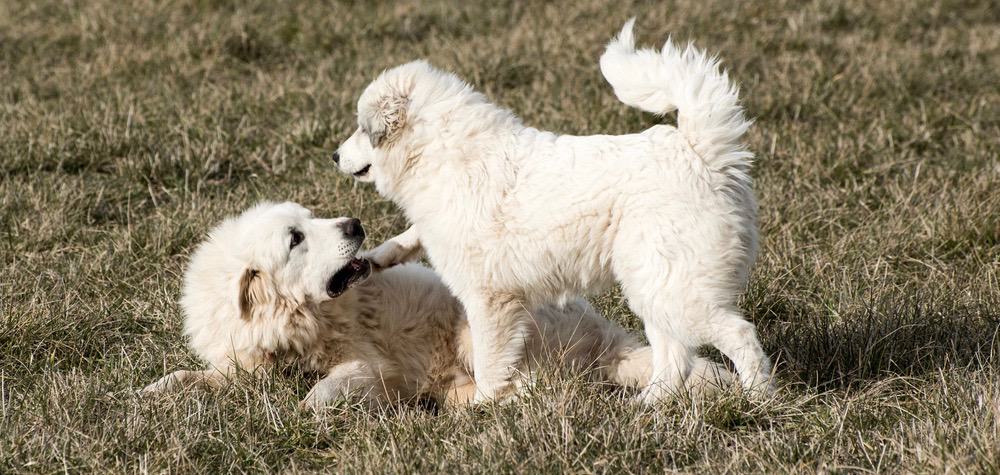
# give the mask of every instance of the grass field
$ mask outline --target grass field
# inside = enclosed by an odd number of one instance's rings
[[[419,2],[379,3],[176,1],[0,1],[0,472],[471,471],[659,472],[665,470],[721,472],[778,471],[1000,472],[1000,37],[1000,9],[991,1],[735,2],[704,0],[657,2]],[[407,226],[396,208],[332,168],[328,155],[354,127],[354,102],[365,84],[384,68],[421,56],[456,72],[535,126],[575,134],[635,132],[658,121],[618,103],[598,72],[597,59],[607,41],[631,15],[638,15],[642,43],[689,39],[723,57],[756,123],[747,140],[759,158],[754,171],[761,212],[763,246],[743,306],[776,363],[780,389],[771,401],[753,401],[732,390],[703,400],[676,400],[651,409],[627,403],[627,395],[556,374],[546,376],[526,399],[510,405],[435,412],[413,408],[376,412],[342,405],[317,416],[296,407],[311,381],[279,374],[239,382],[228,389],[141,399],[130,393],[166,372],[197,365],[180,335],[179,283],[187,255],[214,222],[261,199],[296,200],[322,214],[362,217],[374,244]],[[609,317],[640,331],[617,292],[594,298]]]

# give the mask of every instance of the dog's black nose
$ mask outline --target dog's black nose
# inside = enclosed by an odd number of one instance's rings
[[[350,218],[346,221],[341,223],[340,226],[346,237],[353,238],[362,238],[365,236],[365,232],[359,219],[355,218]]]
[[[333,160],[335,164],[339,164],[340,157],[338,152],[335,151],[332,155],[332,160]]]

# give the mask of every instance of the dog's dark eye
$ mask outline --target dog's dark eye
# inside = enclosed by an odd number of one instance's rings
[[[290,243],[290,249],[293,249],[304,241],[304,234],[300,231],[296,229],[292,229],[290,232],[291,236]]]

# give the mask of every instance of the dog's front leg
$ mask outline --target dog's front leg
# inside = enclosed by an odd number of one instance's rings
[[[387,268],[400,264],[420,259],[423,255],[423,250],[416,227],[412,226],[404,232],[386,241],[372,250],[362,255],[378,268]]]
[[[161,392],[170,392],[190,387],[218,387],[224,384],[226,380],[225,375],[219,371],[214,369],[195,371],[187,370],[181,370],[171,373],[148,385],[139,392],[142,394],[149,394]]]
[[[523,380],[522,376],[526,339],[529,335],[527,326],[528,316],[523,300],[510,293],[502,292],[487,292],[481,295],[463,301],[467,311],[472,339],[473,365],[476,391],[474,402],[506,399],[512,397]]]
[[[357,360],[338,365],[331,369],[324,378],[319,381],[309,392],[300,404],[300,407],[317,410],[339,399],[348,399],[355,397],[366,399],[376,398],[378,392],[380,379],[370,365],[363,361]]]

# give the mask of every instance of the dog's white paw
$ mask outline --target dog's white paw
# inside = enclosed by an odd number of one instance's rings
[[[408,250],[393,241],[388,241],[369,251],[361,253],[361,257],[367,259],[375,268],[380,270],[404,263]]]
[[[759,400],[769,399],[775,395],[776,389],[772,378],[767,375],[759,375],[758,378],[747,384],[745,386],[750,397]]]
[[[137,395],[146,396],[158,393],[166,392],[175,390],[187,385],[192,378],[190,371],[181,370],[164,376],[158,380],[148,385],[141,389],[136,391]]]
[[[327,406],[337,398],[340,394],[333,394],[329,389],[322,385],[317,385],[311,389],[299,404],[299,408],[307,410],[318,411]]]

